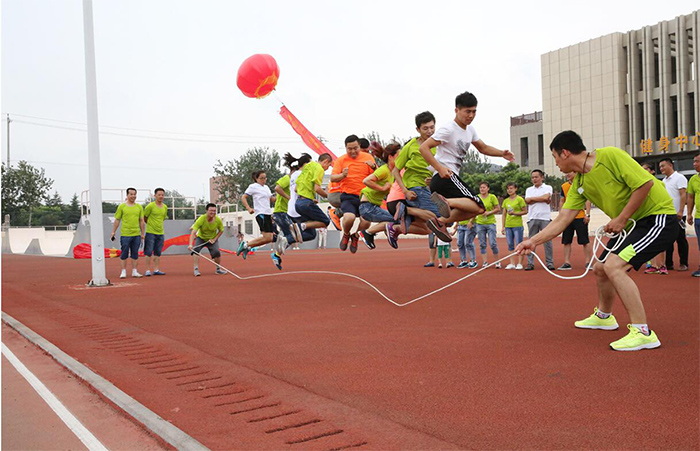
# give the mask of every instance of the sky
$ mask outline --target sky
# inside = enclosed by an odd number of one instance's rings
[[[474,125],[484,143],[503,149],[509,148],[509,117],[542,110],[540,58],[543,53],[615,32],[625,32],[697,10],[697,0],[616,2],[592,0],[576,6],[562,1],[498,2],[436,1],[270,1],[93,0],[102,182],[103,190],[134,186],[145,191],[160,186],[195,198],[208,197],[208,181],[216,161],[234,160],[251,147],[261,146],[298,155],[309,150],[278,113],[282,101],[314,135],[326,137],[330,149],[340,156],[345,136],[377,131],[383,139],[415,137],[414,115],[427,109],[437,116],[438,125],[454,118],[454,96],[467,90],[480,100]],[[44,170],[65,202],[88,188],[86,116],[86,99],[82,0],[1,0],[1,28],[0,109],[2,113],[2,161],[7,162],[7,113],[10,117],[10,157],[13,165],[23,159]],[[263,52],[274,56],[282,72],[274,95],[260,100],[245,97],[236,86],[236,70],[247,57]],[[110,200],[117,192],[104,192],[103,199]]]

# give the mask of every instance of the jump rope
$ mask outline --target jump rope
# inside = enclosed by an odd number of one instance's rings
[[[446,285],[403,303],[397,302],[386,295],[374,285],[361,277],[351,274],[332,271],[310,270],[282,272],[247,276],[240,276],[222,265],[205,256],[196,250],[208,244],[204,243],[193,248],[192,252],[213,264],[227,273],[242,281],[247,280],[303,274],[320,274],[347,277],[360,281],[369,287],[387,301],[398,307],[404,307],[427,298],[455,285],[517,254],[514,252],[496,261],[466,275]],[[632,232],[636,225],[636,220],[629,219],[633,226],[628,230],[623,229],[620,233],[614,234],[606,233],[603,226],[598,227],[595,232],[591,258],[582,275],[572,276],[561,276],[548,269],[539,256],[534,251],[532,254],[549,274],[563,280],[574,280],[584,278],[592,268],[596,261],[604,263],[608,256],[622,245],[628,235]],[[612,247],[607,247],[602,239],[606,237],[611,239],[618,238]],[[598,257],[597,252],[601,248],[607,251],[603,258]]]

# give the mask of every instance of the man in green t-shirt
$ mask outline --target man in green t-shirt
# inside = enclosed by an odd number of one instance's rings
[[[206,213],[198,218],[191,227],[191,231],[188,248],[190,250],[194,260],[194,276],[201,276],[198,266],[199,256],[202,247],[206,247],[209,251],[211,257],[217,264],[216,274],[227,274],[220,265],[220,259],[221,255],[218,242],[219,237],[223,234],[224,228],[223,222],[217,215],[217,209],[215,204],[209,203],[206,207]]]
[[[139,278],[143,276],[138,272],[138,251],[145,234],[144,209],[140,204],[136,204],[137,190],[131,187],[127,189],[127,197],[126,202],[119,205],[114,217],[115,219],[111,236],[111,240],[114,241],[116,232],[121,222],[121,234],[120,238],[121,252],[120,257],[121,271],[120,278],[126,278],[126,264],[127,258],[131,257],[132,263],[132,277]]]
[[[148,204],[145,209],[144,216],[146,223],[146,229],[144,249],[144,254],[148,260],[148,269],[145,273],[145,276],[158,275],[165,275],[165,272],[161,271],[159,267],[160,258],[164,243],[164,220],[167,219],[168,209],[163,201],[165,192],[163,188],[156,188],[154,195],[155,201]]]
[[[622,230],[629,230],[623,240],[621,236],[610,239],[606,245],[612,252],[604,251],[593,269],[597,279],[599,297],[598,306],[590,317],[575,323],[576,328],[614,330],[619,326],[611,313],[616,294],[620,298],[630,318],[629,332],[625,337],[610,344],[612,350],[631,351],[660,347],[660,342],[655,333],[649,329],[639,289],[628,273],[633,267],[636,271],[649,260],[666,249],[677,235],[679,226],[672,200],[662,184],[644,169],[623,150],[613,147],[606,147],[588,153],[580,136],[572,131],[563,131],[556,136],[550,146],[555,163],[562,172],[576,172],[567,200],[557,218],[538,234],[520,244],[516,249],[520,254],[533,252],[536,246],[559,235],[573,220],[588,200],[613,219],[604,227],[607,233],[619,234]]]
[[[699,174],[696,174],[691,177],[688,183],[687,192],[687,209],[688,213],[687,218],[687,223],[690,225],[694,225],[695,232],[699,250],[700,250],[700,170],[700,155],[696,155],[693,160],[693,167]],[[692,277],[700,277],[700,267],[692,273]]]

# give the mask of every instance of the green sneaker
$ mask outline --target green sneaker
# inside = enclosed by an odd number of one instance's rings
[[[644,335],[640,330],[630,324],[628,324],[629,333],[624,337],[610,344],[610,346],[613,350],[620,351],[635,351],[643,349],[651,349],[659,347],[661,344],[654,331],[651,331],[649,336]]]
[[[614,316],[612,314],[606,319],[602,319],[597,315],[598,309],[594,307],[594,313],[586,319],[574,322],[575,327],[579,328],[588,329],[615,330],[619,327]]]

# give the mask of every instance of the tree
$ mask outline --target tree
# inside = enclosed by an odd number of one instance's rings
[[[69,204],[65,207],[64,212],[64,220],[66,224],[74,224],[79,222],[81,216],[80,205],[79,200],[77,194],[74,194]]]
[[[255,147],[246,151],[246,153],[236,160],[230,160],[224,164],[219,159],[213,168],[217,178],[217,189],[220,194],[219,202],[224,202],[233,203],[238,202],[248,186],[253,183],[252,172],[260,170],[265,171],[267,175],[267,184],[273,192],[276,181],[280,178],[283,174],[280,168],[281,160],[280,156],[276,150],[265,147]]]
[[[460,174],[485,174],[490,172],[491,168],[491,164],[485,156],[470,146],[466,153],[461,169]]]
[[[53,207],[61,207],[62,205],[62,200],[60,196],[56,190],[53,195],[49,198],[48,199],[46,203],[46,206]]]
[[[20,161],[17,168],[9,168],[2,164],[2,197],[3,211],[12,215],[21,212],[28,212],[28,218],[27,223],[31,227],[32,214],[32,210],[41,205],[41,201],[48,201],[48,192],[51,188],[54,181],[46,176],[43,168],[37,169],[25,161]]]

